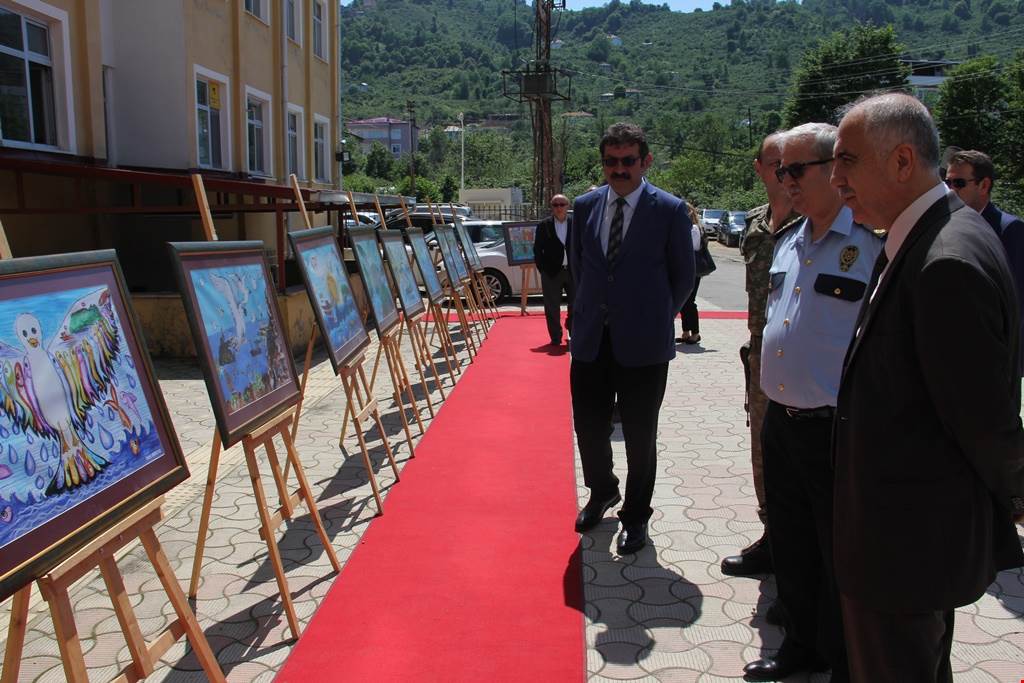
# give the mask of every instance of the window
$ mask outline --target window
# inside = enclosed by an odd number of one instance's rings
[[[4,140],[56,147],[58,143],[53,61],[51,57],[50,34],[48,26],[0,7],[0,135]]]
[[[287,147],[286,154],[287,170],[289,174],[293,173],[300,178],[305,178],[304,139],[303,123],[304,113],[301,107],[289,104],[286,123],[287,137]]]
[[[266,22],[268,18],[265,5],[265,0],[245,0],[245,10],[254,16]]]
[[[323,0],[313,0],[312,7],[312,33],[313,51],[314,55],[323,59],[327,60],[326,47],[327,45],[325,19],[325,6]]]
[[[205,80],[197,80],[196,87],[197,109],[197,133],[199,152],[198,157],[200,166],[218,168],[222,166],[222,159],[220,151],[220,122],[219,91],[218,85]]]
[[[270,149],[271,123],[271,96],[246,86],[247,154],[248,171],[253,174],[264,175],[270,175],[272,171],[268,150]]]
[[[329,133],[330,128],[328,120],[315,114],[314,119],[313,150],[314,154],[314,177],[317,181],[324,182],[330,182],[329,157],[329,146],[328,142],[330,138]]]
[[[401,144],[391,144],[391,151],[393,155],[397,156],[401,155],[402,149]]]
[[[402,140],[402,130],[399,128],[392,128],[390,131],[390,140]]]
[[[285,0],[284,11],[285,9],[285,23],[286,33],[289,38],[298,43],[301,43],[301,11],[300,0]]]

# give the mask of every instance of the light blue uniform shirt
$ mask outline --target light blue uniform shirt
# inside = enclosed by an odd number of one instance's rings
[[[768,398],[778,403],[795,408],[813,408],[836,405],[842,365],[864,297],[876,259],[883,249],[883,241],[866,228],[854,223],[851,210],[844,206],[825,235],[816,242],[812,242],[810,221],[806,219],[780,237],[774,250],[761,359],[761,386]]]

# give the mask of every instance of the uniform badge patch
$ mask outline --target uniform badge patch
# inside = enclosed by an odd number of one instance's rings
[[[854,245],[849,245],[842,250],[839,259],[839,267],[842,272],[848,272],[851,266],[855,263],[859,256],[859,248]]]

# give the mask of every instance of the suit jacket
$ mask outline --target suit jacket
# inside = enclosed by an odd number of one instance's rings
[[[574,204],[574,227],[571,233],[570,270],[576,286],[573,315],[571,352],[574,359],[592,361],[597,357],[606,321],[609,328],[615,361],[624,366],[636,367],[670,361],[675,356],[674,317],[693,289],[695,270],[689,218],[684,202],[646,182],[614,263],[609,265],[600,241],[600,230],[609,191],[607,184],[577,198]]]
[[[1013,215],[1002,211],[990,202],[982,212],[982,216],[999,236],[1006,252],[1007,259],[1016,287],[1018,302],[1022,307],[1020,311],[1023,326],[1024,324],[1024,221]],[[1020,366],[1019,373],[1024,375],[1024,354],[1020,359]],[[1024,336],[1024,326],[1020,332]]]
[[[1024,434],[1019,416],[1021,384],[1016,371],[1019,342],[1018,308],[1012,280],[1000,242],[978,214],[948,194],[929,208],[908,235],[871,302],[866,297],[844,365],[834,425],[834,559],[837,582],[842,593],[877,610],[892,613],[946,610],[973,602],[981,596],[999,570],[1024,564],[1012,514],[1024,510]]]
[[[541,272],[551,276],[557,275],[561,270],[566,250],[556,233],[554,218],[550,216],[539,223],[535,232],[534,253],[535,264]],[[573,221],[573,215],[567,215],[567,228],[566,245],[570,244]]]

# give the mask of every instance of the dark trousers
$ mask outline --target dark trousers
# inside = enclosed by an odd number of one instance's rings
[[[572,359],[570,377],[575,432],[577,436],[585,482],[593,497],[608,498],[618,490],[619,479],[614,475],[610,438],[612,410],[617,398],[625,443],[628,472],[624,500],[619,516],[624,523],[646,522],[653,512],[650,505],[655,483],[658,419],[666,385],[668,362],[636,367],[624,367],[614,360],[609,332],[606,327],[597,358],[590,363]]]
[[[802,657],[819,659],[830,664],[833,670],[833,681],[847,680],[841,616],[832,562],[833,484],[830,444],[832,419],[791,417],[782,405],[769,400],[762,432],[762,442],[769,536],[779,598],[785,606],[788,616],[785,640],[780,648]]]
[[[572,311],[574,299],[574,283],[567,268],[563,266],[557,275],[550,275],[541,271],[541,282],[544,308],[549,335],[551,342],[559,342],[562,337],[560,313],[562,292],[565,291],[567,300],[567,309],[566,328],[571,336],[571,329]]]
[[[699,334],[699,320],[696,302],[697,291],[702,278],[696,277],[694,283],[694,287],[689,297],[681,308],[682,330],[691,332],[695,334]]]
[[[954,610],[906,614],[895,614],[879,612],[843,595],[841,599],[851,678],[854,682],[891,683],[953,683],[950,656],[954,630]]]

